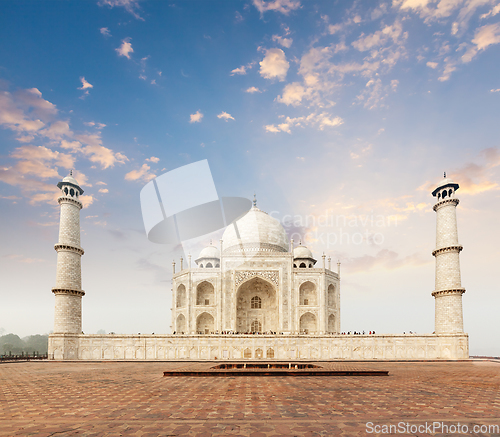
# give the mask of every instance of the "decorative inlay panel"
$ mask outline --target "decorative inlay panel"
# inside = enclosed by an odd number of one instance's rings
[[[267,280],[271,282],[278,287],[279,285],[279,273],[276,271],[259,271],[243,271],[235,272],[235,285],[238,286],[247,280],[257,276]]]

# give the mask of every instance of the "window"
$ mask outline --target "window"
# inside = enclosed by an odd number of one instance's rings
[[[256,296],[254,296],[251,300],[251,308],[254,309],[258,309],[262,308],[262,302],[260,297]]]
[[[303,304],[304,305],[309,305],[309,300],[308,299],[304,299]]]
[[[205,299],[205,304],[206,306],[210,305],[210,303],[209,299]]]
[[[250,358],[252,357],[252,353],[250,349],[248,348],[247,347],[244,351],[244,358]]]
[[[211,263],[210,262],[206,264],[206,268],[212,268],[213,267]]]
[[[257,320],[256,320],[252,322],[251,327],[251,332],[261,332],[262,328],[261,322]]]
[[[300,268],[306,268],[306,264],[302,262],[299,267]]]
[[[267,350],[267,358],[274,358],[274,349],[270,348],[268,349]]]
[[[73,188],[72,189],[71,187],[70,192],[71,197],[73,197],[75,192]]]

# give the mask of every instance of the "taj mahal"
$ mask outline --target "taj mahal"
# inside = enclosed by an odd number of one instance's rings
[[[82,300],[86,292],[82,291],[81,258],[84,252],[80,244],[80,211],[83,206],[79,198],[83,191],[71,174],[58,183],[60,212],[59,242],[54,246],[57,253],[57,270],[56,283],[52,291],[55,296],[55,314],[54,331],[49,338],[49,358],[55,360],[348,360],[403,360],[468,359],[468,336],[463,329],[462,294],[466,291],[461,285],[459,257],[462,247],[458,241],[456,210],[459,200],[455,194],[460,185],[445,177],[431,193],[437,199],[433,208],[436,213],[436,247],[432,254],[435,258],[435,289],[431,293],[435,303],[435,327],[433,333],[416,335],[400,334],[342,335],[340,323],[340,268],[332,270],[331,259],[323,255],[318,259],[307,247],[288,239],[286,232],[280,222],[257,207],[256,200],[244,215],[227,226],[218,245],[210,243],[193,261],[190,256],[173,265],[172,290],[172,330],[170,334],[133,335],[111,334],[95,335],[82,333]]]

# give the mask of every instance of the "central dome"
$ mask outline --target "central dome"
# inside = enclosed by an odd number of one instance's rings
[[[286,232],[280,222],[255,206],[249,210],[247,214],[227,227],[222,237],[223,243],[223,253],[237,253],[263,251],[268,252],[288,252],[289,248],[288,239]]]

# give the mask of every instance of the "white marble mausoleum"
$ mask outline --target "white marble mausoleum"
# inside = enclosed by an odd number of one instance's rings
[[[319,262],[307,247],[289,240],[282,224],[254,205],[244,216],[227,227],[218,246],[209,244],[192,263],[190,255],[186,261],[181,259],[179,269],[173,263],[172,296],[172,332],[168,334],[146,335],[87,335],[82,333],[81,304],[85,293],[82,289],[80,260],[84,252],[80,245],[80,231],[79,216],[82,205],[78,197],[84,192],[70,173],[58,185],[62,192],[58,200],[61,207],[59,242],[55,247],[58,255],[56,287],[52,290],[55,296],[55,315],[54,332],[49,339],[49,358],[57,360],[282,360],[345,360],[468,359],[468,335],[463,331],[462,295],[466,290],[461,286],[459,254],[463,247],[458,243],[456,213],[458,184],[445,177],[432,193],[436,198],[437,230],[436,248],[432,253],[436,258],[436,287],[434,291],[436,321],[434,333],[422,335],[406,334],[342,335],[340,325],[340,271],[331,271],[331,258],[322,255]]]

